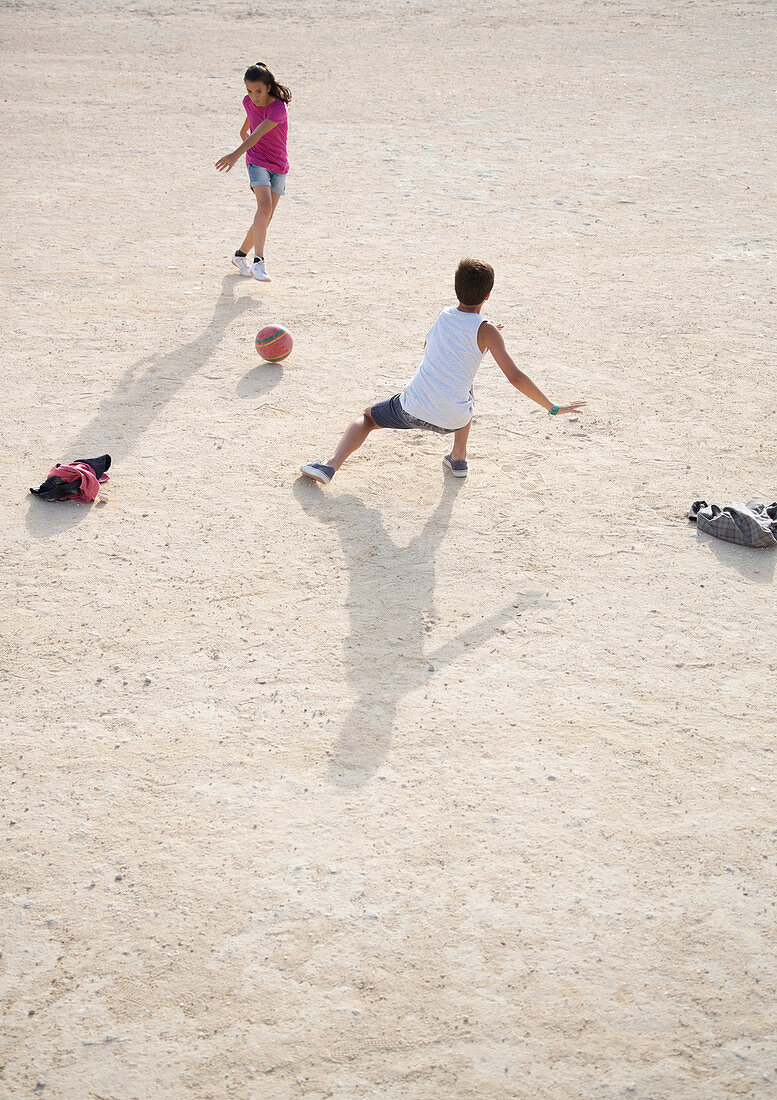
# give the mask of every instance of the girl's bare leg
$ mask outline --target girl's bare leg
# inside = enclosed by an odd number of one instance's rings
[[[248,231],[239,249],[247,255],[253,246],[255,255],[263,257],[267,230],[281,196],[271,191],[270,187],[258,186],[253,189],[257,200],[257,211],[251,227]],[[257,221],[261,216],[264,220],[262,229],[257,234]],[[259,192],[266,192],[269,194],[260,196]],[[257,245],[257,239],[261,247]]]
[[[465,460],[467,453],[467,443],[472,421],[454,433],[454,441],[451,456],[452,460]]]
[[[361,446],[371,431],[377,427],[370,417],[365,413],[353,420],[342,437],[332,457],[327,464],[338,470],[349,456]]]

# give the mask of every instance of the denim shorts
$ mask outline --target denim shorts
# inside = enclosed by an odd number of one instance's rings
[[[410,415],[402,407],[399,393],[389,399],[371,406],[368,413],[378,428],[427,430],[442,434],[449,434],[457,430],[444,428],[421,420]]]
[[[279,195],[284,195],[287,175],[273,172],[262,166],[249,162],[247,165],[249,180],[249,184],[252,190],[255,186],[269,186],[273,192]]]

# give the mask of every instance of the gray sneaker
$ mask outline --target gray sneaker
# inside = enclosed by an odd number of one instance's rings
[[[265,262],[263,259],[255,259],[251,265],[250,272],[254,279],[261,281],[271,281],[271,278],[266,269]]]
[[[325,485],[330,483],[336,472],[334,468],[326,464],[323,459],[319,459],[300,467],[300,472],[309,477]]]
[[[454,460],[450,453],[443,458],[444,465],[448,467],[455,477],[462,478],[468,476],[468,464],[466,460]]]

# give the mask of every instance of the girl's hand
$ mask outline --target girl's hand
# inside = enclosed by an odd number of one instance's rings
[[[231,153],[222,157],[216,162],[215,167],[220,171],[230,171],[237,161],[239,157],[239,154]]]
[[[575,401],[567,405],[559,406],[558,414],[573,414],[578,413],[582,410],[580,409],[588,403],[584,400],[580,401]]]

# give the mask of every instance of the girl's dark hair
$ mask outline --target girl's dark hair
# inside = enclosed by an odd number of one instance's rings
[[[286,103],[291,102],[292,94],[289,88],[277,82],[274,76],[263,62],[257,62],[249,67],[244,74],[244,81],[259,82],[268,86],[270,95]]]

